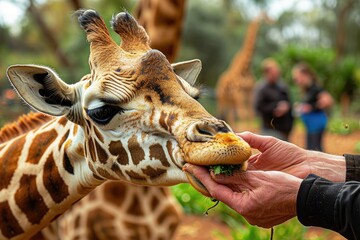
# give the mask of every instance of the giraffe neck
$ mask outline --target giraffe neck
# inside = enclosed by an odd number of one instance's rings
[[[19,239],[31,236],[46,226],[53,220],[86,194],[104,181],[97,179],[89,168],[85,160],[82,143],[76,141],[83,133],[81,128],[69,121],[64,117],[53,119],[43,126],[32,130],[0,145],[0,238]]]
[[[240,74],[245,73],[249,71],[252,58],[255,46],[257,35],[259,29],[261,24],[261,20],[259,19],[254,19],[256,20],[252,21],[248,27],[242,48],[239,51],[235,56],[232,62],[230,69],[232,69],[235,73]]]

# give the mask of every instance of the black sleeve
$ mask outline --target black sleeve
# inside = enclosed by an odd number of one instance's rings
[[[254,103],[255,101],[255,107],[256,111],[262,114],[272,114],[277,105],[277,102],[271,101],[269,101],[265,99],[266,93],[266,88],[260,88],[255,94]]]
[[[360,181],[360,155],[356,155],[344,154],[344,155],[346,162],[346,181]]]
[[[297,202],[297,215],[300,222],[306,226],[314,226],[321,227],[333,230],[341,234],[348,239],[360,239],[360,182],[352,181],[344,183],[334,183],[312,174],[303,180],[298,193]]]

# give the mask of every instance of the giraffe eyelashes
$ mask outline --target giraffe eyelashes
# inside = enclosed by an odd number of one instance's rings
[[[117,114],[120,114],[124,112],[125,111],[123,108],[116,106],[106,105],[104,106],[89,110],[86,110],[88,116],[94,121],[99,124],[105,125],[105,124],[109,123],[112,118]]]

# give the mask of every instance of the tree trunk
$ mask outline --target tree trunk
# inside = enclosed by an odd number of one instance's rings
[[[71,3],[75,11],[83,8],[81,1],[82,0],[70,0]]]
[[[339,10],[337,16],[337,20],[336,39],[336,43],[335,50],[336,48],[335,64],[337,64],[341,61],[343,57],[345,52],[345,48],[346,34],[347,34],[346,29],[346,25],[347,17],[349,16],[349,12],[351,11],[356,0],[342,0],[337,2],[340,5]],[[350,97],[348,93],[344,92],[341,97],[341,101],[340,102],[342,111],[342,116],[345,117],[349,114],[350,102]],[[343,2],[344,2],[343,6],[341,6],[342,1]]]
[[[71,66],[70,62],[64,53],[63,53],[55,36],[51,29],[48,27],[41,14],[38,10],[34,5],[32,0],[29,1],[30,4],[28,9],[31,14],[42,32],[47,42],[51,49],[55,54],[57,58],[61,65],[69,69],[71,68]]]
[[[350,11],[352,10],[353,4],[354,6],[356,0],[342,0],[337,3],[341,5],[341,2],[345,2],[342,8],[340,5],[340,9],[337,15],[338,25],[337,23],[336,36],[336,63],[338,63],[342,58],[344,54],[344,49],[346,37],[346,21]]]

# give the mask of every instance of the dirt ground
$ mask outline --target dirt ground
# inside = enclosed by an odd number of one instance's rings
[[[196,216],[188,215],[184,217],[181,225],[176,233],[175,240],[186,240],[190,239],[203,240],[212,240],[219,239],[215,233],[219,232],[231,239],[230,230],[228,226],[214,218],[203,216]],[[356,143],[360,141],[360,131],[345,136],[328,133],[325,134],[324,141],[324,151],[328,153],[341,155],[345,153],[356,153],[355,148]],[[293,131],[290,137],[290,141],[301,147],[305,146],[305,134],[299,125]],[[251,123],[247,124],[239,125],[235,128],[237,132],[246,131],[258,132],[258,129]],[[309,238],[314,239],[316,236],[321,234],[322,230],[318,228],[311,228],[308,234]],[[341,240],[345,239],[338,234],[334,233],[327,237],[330,240]]]

